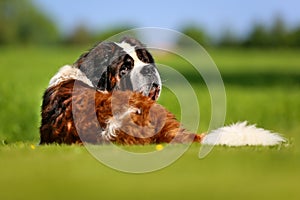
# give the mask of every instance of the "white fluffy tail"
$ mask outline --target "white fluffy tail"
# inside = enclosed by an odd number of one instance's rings
[[[277,133],[273,133],[270,131],[262,128],[258,128],[254,125],[247,125],[247,121],[243,121],[245,122],[240,122],[214,130],[204,137],[202,144],[212,145],[216,145],[239,146],[243,146],[247,145],[251,146],[256,145],[268,146],[272,146],[280,144],[287,141],[281,136]]]

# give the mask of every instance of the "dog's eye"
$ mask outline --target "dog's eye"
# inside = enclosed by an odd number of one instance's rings
[[[121,66],[119,74],[120,76],[121,77],[125,75],[130,71],[132,67],[131,66],[131,62],[129,61],[125,61],[127,62],[123,62],[125,63]]]
[[[125,75],[128,73],[129,69],[126,65],[122,65],[120,69],[120,76],[124,76]]]

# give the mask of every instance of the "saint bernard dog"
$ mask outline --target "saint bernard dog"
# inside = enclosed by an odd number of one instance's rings
[[[118,144],[142,144],[169,143],[181,143],[200,142],[207,145],[222,145],[233,146],[256,145],[268,146],[281,144],[287,140],[276,133],[242,122],[220,128],[212,131],[208,135],[191,133],[184,129],[174,116],[162,106],[156,103],[161,91],[162,85],[159,73],[156,67],[153,57],[141,42],[132,38],[125,38],[118,42],[102,42],[83,55],[71,66],[67,65],[63,67],[52,77],[43,97],[40,132],[40,144],[59,143],[71,144],[76,143],[85,143],[100,144],[112,142]]]
[[[119,43],[115,42],[104,42],[100,43],[83,55],[71,66],[67,65],[61,68],[57,74],[51,78],[49,85],[44,94],[42,106],[42,119],[40,129],[40,144],[59,143],[64,143],[68,144],[77,143],[86,143],[99,144],[111,142],[119,144],[142,144],[165,143],[176,142],[174,143],[200,142],[203,135],[195,134],[186,131],[176,119],[174,115],[156,102],[160,94],[162,86],[160,76],[152,56],[143,44],[138,40],[131,38],[123,38]]]

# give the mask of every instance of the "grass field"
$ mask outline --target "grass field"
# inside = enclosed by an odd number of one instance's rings
[[[170,166],[161,170],[146,174],[129,174],[116,171],[107,167],[99,162],[89,154],[85,148],[80,146],[37,146],[39,138],[38,132],[41,97],[51,76],[55,73],[60,66],[74,62],[80,54],[84,48],[65,48],[1,47],[0,52],[0,143],[0,193],[1,199],[150,199],[284,199],[300,199],[298,188],[300,177],[300,122],[300,50],[257,50],[212,49],[208,51],[221,71],[226,90],[227,101],[226,124],[247,119],[259,126],[281,133],[289,140],[288,144],[276,147],[247,147],[239,148],[215,147],[211,153],[202,160],[198,159],[200,145],[194,143],[183,156]],[[210,118],[210,107],[209,94],[205,86],[189,69],[184,61],[172,57],[164,56],[157,58],[159,62],[171,65],[181,71],[191,82],[198,96],[201,113],[199,132],[206,131]],[[169,104],[176,98],[169,91],[164,90],[159,102],[180,117],[180,110],[177,103]],[[125,147],[136,151],[155,150],[155,146],[144,147]]]

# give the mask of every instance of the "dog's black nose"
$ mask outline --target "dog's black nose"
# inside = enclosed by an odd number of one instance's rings
[[[160,85],[156,83],[152,83],[152,88],[158,88],[159,86]]]

